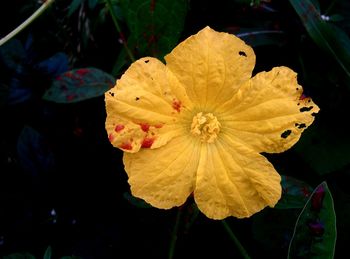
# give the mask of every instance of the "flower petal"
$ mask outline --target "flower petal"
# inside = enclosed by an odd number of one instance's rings
[[[106,129],[110,140],[113,145],[127,152],[137,152],[141,147],[150,148],[157,148],[182,132],[179,122],[183,116],[192,105],[187,96],[185,90],[174,75],[158,59],[150,58],[143,58],[133,63],[113,88],[105,94],[106,109],[107,113],[106,124]]]
[[[152,150],[141,150],[140,152],[132,154],[128,153],[124,153],[123,161],[125,166],[125,169],[129,177],[128,181],[131,187],[131,191],[134,196],[141,198],[155,207],[159,208],[168,209],[173,207],[182,205],[193,191],[195,182],[195,177],[198,165],[199,157],[199,145],[194,145],[193,140],[190,136],[180,136],[173,139],[164,146],[160,148]]]
[[[259,73],[244,85],[231,100],[222,105],[218,110],[218,116],[222,125],[221,131],[233,135],[242,141],[251,146],[258,152],[266,152],[273,153],[282,152],[288,149],[298,141],[302,132],[314,121],[314,116],[319,110],[318,106],[309,98],[305,98],[302,94],[302,88],[297,82],[296,73],[286,67],[277,67],[268,72],[263,72]]]
[[[186,91],[190,99],[198,106],[197,108],[202,111],[213,109],[219,104],[229,100],[237,90],[241,84],[249,79],[255,64],[255,55],[251,47],[247,45],[240,39],[230,34],[217,32],[208,27],[206,27],[198,33],[190,37],[181,43],[169,54],[165,58],[168,67],[176,76],[182,84],[186,87]]]
[[[222,136],[220,140],[212,144],[202,146],[201,154],[197,176],[196,187],[194,193],[194,197],[199,209],[208,217],[214,219],[222,219],[229,216],[233,216],[239,218],[249,217],[267,206],[273,207],[280,198],[281,192],[280,177],[273,167],[266,158],[227,136]]]

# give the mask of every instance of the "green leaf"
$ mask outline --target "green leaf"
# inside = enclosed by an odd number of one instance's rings
[[[301,141],[295,145],[295,150],[308,164],[312,169],[320,175],[328,174],[341,169],[350,164],[350,138],[345,129],[343,133],[331,127],[326,128],[316,125],[314,125],[304,132]]]
[[[44,254],[43,259],[51,259],[52,254],[52,250],[51,246],[48,246]]]
[[[305,183],[292,177],[282,175],[282,183],[281,181],[282,189],[282,196],[278,203],[276,204],[275,209],[280,209],[303,208],[309,197],[312,191],[311,187]]]
[[[123,74],[125,70],[126,70],[130,63],[130,59],[127,54],[127,52],[125,48],[122,48],[113,67],[112,71],[112,75],[118,77],[122,74]],[[133,46],[136,44],[136,40],[132,37],[128,39],[127,44],[129,46]]]
[[[145,201],[139,198],[133,196],[129,193],[128,192],[124,192],[123,196],[128,202],[136,207],[141,208],[154,208],[149,204],[145,202]]]
[[[187,12],[187,0],[179,0],[175,1],[171,0],[126,0],[121,2],[121,7],[128,27],[130,31],[129,40],[135,41],[135,45],[129,46],[137,56],[150,56],[157,57],[161,59],[174,48],[178,41],[184,26],[184,23]]]
[[[70,17],[79,7],[82,3],[83,0],[73,0],[71,4],[69,6],[68,13],[68,17]]]
[[[28,253],[14,253],[3,257],[3,259],[37,259],[32,254]]]
[[[336,238],[336,217],[331,193],[325,181],[317,187],[315,189],[299,216],[297,220],[292,238],[288,250],[288,258],[311,258],[328,259],[334,257]]]
[[[44,100],[50,101],[58,103],[72,103],[77,102],[99,96],[104,94],[110,88],[115,85],[115,81],[114,77],[108,74],[103,71],[96,68],[84,68],[82,69],[77,69],[66,72],[56,78],[56,80],[52,83],[51,87],[47,90],[43,96]]]
[[[346,33],[340,29],[333,25],[323,20],[319,11],[315,5],[309,0],[289,0],[289,1],[299,16],[303,24],[307,31],[310,36],[318,46],[333,57],[344,71],[350,79],[350,40]]]
[[[291,235],[292,237],[293,229],[294,225],[299,213],[298,213],[297,209],[284,210],[267,208],[262,211],[253,215],[251,219],[252,219],[252,232],[254,239],[258,242],[259,246],[264,247],[266,254],[261,258],[285,258],[288,250],[288,246]]]
[[[91,8],[91,10],[95,8],[99,1],[100,0],[88,0],[88,6],[90,10]]]

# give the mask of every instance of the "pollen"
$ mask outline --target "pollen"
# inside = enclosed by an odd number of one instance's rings
[[[202,142],[213,143],[219,134],[221,125],[217,119],[212,113],[208,113],[204,114],[201,112],[194,116],[191,126],[191,133],[194,135],[199,137]]]

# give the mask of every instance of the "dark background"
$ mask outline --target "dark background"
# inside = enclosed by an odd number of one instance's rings
[[[30,253],[40,259],[49,245],[52,249],[52,258],[74,255],[84,258],[167,258],[168,251],[176,216],[177,209],[161,210],[136,206],[127,194],[129,189],[122,161],[122,152],[110,146],[104,126],[106,116],[103,95],[74,103],[60,104],[43,100],[42,96],[49,87],[53,79],[52,74],[41,71],[36,65],[59,52],[65,53],[68,58],[68,68],[96,67],[119,78],[124,69],[115,72],[114,66],[123,45],[118,42],[120,38],[113,25],[111,18],[107,14],[104,21],[96,20],[105,5],[102,0],[93,8],[89,8],[87,3],[68,16],[71,1],[55,1],[50,9],[16,37],[24,45],[31,40],[31,46],[26,51],[25,57],[18,61],[25,72],[14,71],[9,68],[3,54],[0,69],[0,119],[0,257],[15,253]],[[258,1],[252,6],[246,1],[199,1],[188,1],[186,18],[179,40],[183,40],[208,25],[219,31],[226,31],[237,34],[247,29],[260,29],[282,31],[278,38],[271,38],[269,43],[250,39],[258,59],[254,73],[282,65],[287,66],[298,72],[298,79],[305,91],[322,108],[314,123],[295,147],[281,154],[266,154],[279,173],[297,178],[314,188],[323,181],[327,182],[334,199],[338,230],[336,257],[347,251],[350,208],[349,174],[350,164],[349,138],[347,122],[348,117],[349,80],[331,55],[322,50],[308,34],[299,17],[288,1]],[[285,258],[296,219],[301,209],[275,210],[268,208],[248,219],[226,219],[252,258]],[[216,258],[239,258],[239,252],[224,230],[220,221],[210,220],[200,213],[196,218],[196,210],[189,201],[183,208],[183,215],[178,234],[175,258],[199,257]],[[36,1],[16,1],[3,2],[0,11],[0,37],[4,36],[17,26],[41,5]],[[342,15],[343,19],[333,22],[347,33],[349,28],[348,24],[349,6],[340,1],[319,1],[323,12],[332,5],[331,13]],[[127,37],[130,33],[126,24],[121,17],[120,26]],[[88,21],[86,29],[79,28],[78,24]]]

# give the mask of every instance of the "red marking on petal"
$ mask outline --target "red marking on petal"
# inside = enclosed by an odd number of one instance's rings
[[[147,133],[149,131],[150,125],[149,124],[141,123],[139,124],[142,130],[143,131]]]
[[[128,150],[132,150],[132,146],[130,142],[125,142],[127,143],[122,143],[120,147],[122,149]]]
[[[162,124],[158,124],[158,125],[153,126],[156,128],[162,128],[164,126]]]
[[[149,148],[153,145],[155,138],[148,138],[146,137],[142,142],[142,143],[141,147],[144,148]]]
[[[125,128],[125,126],[121,124],[117,124],[119,125],[116,125],[115,130],[114,128],[115,132],[119,133],[121,131]]]
[[[111,132],[108,137],[109,141],[112,142],[114,138],[113,134]]]
[[[180,110],[182,104],[181,101],[174,99],[173,100],[172,106],[174,110],[175,109],[179,114]]]

